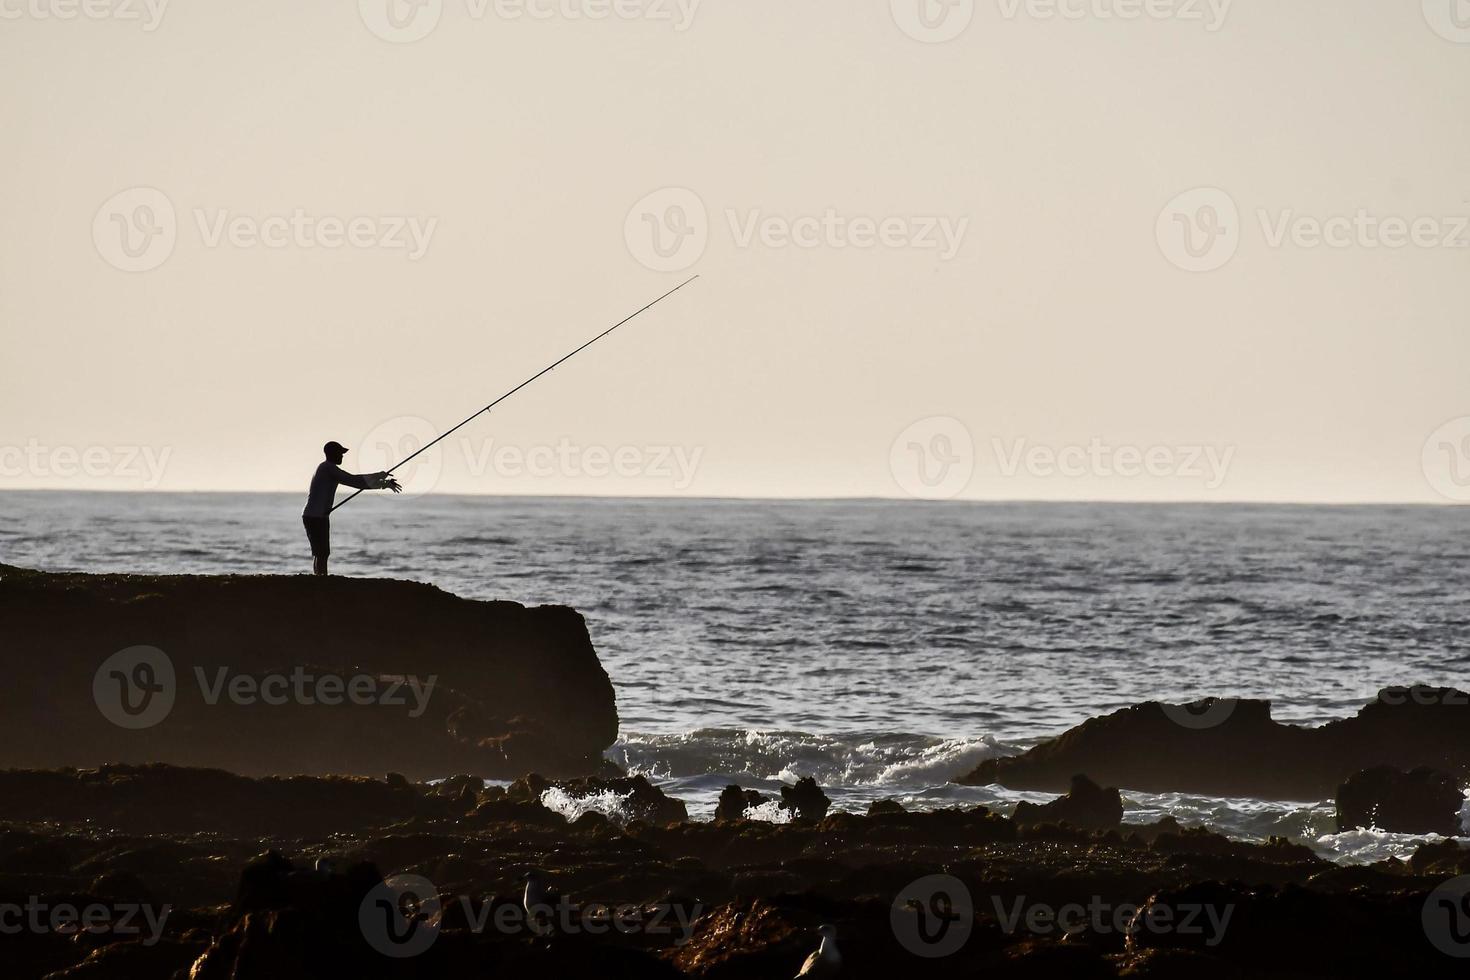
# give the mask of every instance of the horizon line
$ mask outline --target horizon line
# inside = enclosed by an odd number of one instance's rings
[[[853,503],[914,504],[938,506],[1035,504],[1040,505],[1196,506],[1329,507],[1354,508],[1379,507],[1453,508],[1466,506],[1455,501],[1280,499],[1235,498],[1210,500],[1194,498],[1160,499],[1130,498],[980,498],[926,499],[909,496],[879,496],[683,495],[554,494],[506,494],[486,492],[445,492],[417,495],[409,499],[429,496],[494,500],[530,500],[719,503]],[[300,496],[297,490],[260,490],[221,488],[199,489],[146,489],[91,487],[0,487],[0,493],[130,495],[207,495]]]

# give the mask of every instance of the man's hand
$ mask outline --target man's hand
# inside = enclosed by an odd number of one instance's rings
[[[396,493],[401,493],[401,484],[386,471],[368,475],[369,489],[388,489]]]

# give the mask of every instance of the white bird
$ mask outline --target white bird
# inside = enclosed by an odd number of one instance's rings
[[[842,959],[836,943],[836,929],[830,925],[822,925],[818,930],[821,940],[818,950],[809,955],[796,977],[799,980],[806,978],[810,980],[826,980],[837,976],[841,968]]]

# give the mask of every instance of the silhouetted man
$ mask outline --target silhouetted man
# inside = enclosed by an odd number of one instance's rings
[[[323,447],[325,461],[318,466],[311,482],[308,501],[303,514],[303,522],[312,549],[314,575],[327,576],[330,550],[330,532],[329,519],[338,486],[345,485],[361,490],[388,489],[396,493],[402,492],[400,484],[387,472],[364,475],[351,474],[340,468],[348,449],[333,440]]]

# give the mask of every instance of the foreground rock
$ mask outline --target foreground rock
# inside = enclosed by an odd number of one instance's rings
[[[613,688],[591,644],[584,621],[573,609],[463,600],[427,585],[387,580],[265,576],[160,576],[49,574],[0,565],[0,621],[8,663],[19,666],[0,687],[0,767],[90,766],[102,761],[219,767],[246,774],[317,773],[376,775],[393,770],[418,779],[460,772],[509,779],[531,770],[566,776],[594,773],[618,729]]]
[[[1465,802],[1465,796],[1456,780],[1448,774],[1427,768],[1421,768],[1406,772],[1390,767],[1377,767],[1354,774],[1338,789],[1336,818],[1338,831],[1368,828],[1407,834],[1437,834],[1450,837],[1461,835],[1460,812]]]
[[[1066,789],[1072,775],[1083,771],[1102,784],[1150,792],[1191,792],[1220,796],[1311,800],[1330,799],[1344,780],[1361,770],[1384,765],[1405,770],[1426,766],[1447,773],[1461,785],[1470,780],[1470,696],[1457,690],[1419,687],[1386,689],[1354,716],[1313,729],[1274,722],[1269,702],[1208,700],[1187,707],[1148,702],[1088,721],[1015,757],[987,760],[957,781],[969,785],[991,785],[1058,792]]]
[[[1103,789],[1084,775],[1074,776],[1067,795],[1045,804],[1019,802],[1012,816],[1018,826],[1030,826],[1050,823],[1088,830],[1115,830],[1122,824],[1123,806],[1120,793],[1116,788]]]
[[[115,914],[82,935],[45,926],[4,935],[5,977],[84,980],[334,980],[340,978],[604,977],[613,980],[765,980],[794,976],[822,924],[835,927],[845,978],[940,977],[1287,977],[1303,980],[1349,977],[1463,977],[1454,931],[1425,915],[1435,889],[1470,871],[1470,851],[1444,841],[1424,848],[1409,862],[1340,869],[1285,841],[1246,845],[1166,821],[1101,833],[1046,826],[1019,828],[982,807],[931,813],[830,814],[819,823],[546,821],[544,806],[486,793],[535,819],[488,820],[466,814],[468,781],[431,786],[355,780],[244,780],[208,773],[153,768],[88,779],[78,773],[26,775],[34,782],[79,780],[99,796],[99,814],[122,796],[136,814],[164,814],[172,799],[197,799],[216,789],[257,816],[218,833],[120,831],[72,821],[75,799],[59,793],[29,801],[26,822],[0,820],[0,904],[94,904],[117,912],[132,902],[151,909],[153,927],[129,933]],[[259,798],[281,809],[358,815],[337,832],[281,823],[251,802]],[[524,916],[520,895],[533,869],[561,896],[545,921]],[[0,773],[0,801],[25,789]],[[214,819],[215,812],[196,808],[190,820]],[[271,820],[288,834],[261,834]]]

